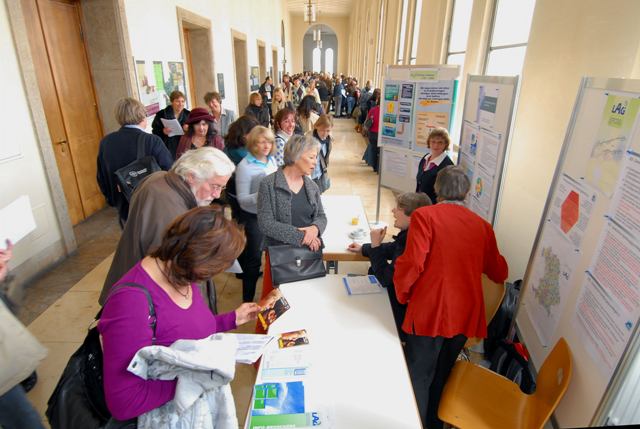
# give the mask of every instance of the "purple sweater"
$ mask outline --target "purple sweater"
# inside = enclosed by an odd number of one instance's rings
[[[104,387],[107,405],[115,419],[124,420],[131,419],[163,405],[174,398],[176,385],[176,381],[145,380],[127,371],[127,367],[137,351],[146,346],[152,345],[152,330],[149,322],[148,302],[143,290],[133,287],[125,287],[111,295],[106,303],[97,328],[102,335],[104,355]],[[145,286],[149,291],[154,304],[157,317],[156,336],[156,345],[169,346],[179,339],[203,339],[214,333],[236,329],[235,312],[214,316],[205,304],[197,284],[192,285],[192,305],[187,309],[180,308],[158,284],[154,282],[138,262],[117,284],[131,282]]]

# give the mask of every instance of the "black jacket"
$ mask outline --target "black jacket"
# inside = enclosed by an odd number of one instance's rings
[[[321,101],[328,101],[329,99],[329,91],[326,85],[323,81],[319,81],[316,87],[317,90]]]
[[[176,156],[176,152],[181,136],[177,136],[169,137],[163,133],[164,126],[161,119],[176,119],[172,105],[168,105],[167,107],[157,112],[152,123],[152,133],[161,138],[165,144],[174,160]],[[184,126],[185,122],[191,112],[185,108],[181,112],[178,118],[180,125]]]
[[[151,155],[155,158],[161,168],[166,171],[172,167],[173,159],[161,139],[155,135],[147,133],[137,128],[123,127],[118,130],[107,135],[100,141],[97,163],[97,182],[109,205],[118,208],[121,219],[126,220],[128,212],[128,203],[117,189],[117,183],[115,179],[114,172],[137,159],[137,142],[140,137],[143,141],[145,156]]]
[[[436,199],[437,197],[434,188],[435,181],[438,173],[440,171],[447,166],[453,165],[452,161],[448,156],[436,167],[426,171],[422,171],[428,155],[425,155],[419,163],[416,179],[417,181],[416,192],[422,192],[427,194],[431,199],[432,203],[437,203]]]
[[[253,116],[254,118],[258,120],[259,124],[268,128],[270,124],[270,117],[269,110],[266,105],[266,102],[259,107],[254,105],[255,104],[250,104],[246,107],[245,111],[245,115]]]

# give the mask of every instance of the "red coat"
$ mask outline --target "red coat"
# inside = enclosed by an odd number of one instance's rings
[[[494,233],[490,224],[468,209],[460,205],[442,203],[418,209],[412,213],[405,252],[396,260],[394,282],[399,303],[409,303],[402,328],[407,333],[425,336],[441,336],[449,338],[459,334],[469,337],[487,337],[481,277],[482,272],[495,282],[503,282],[508,276],[507,263],[498,250]]]

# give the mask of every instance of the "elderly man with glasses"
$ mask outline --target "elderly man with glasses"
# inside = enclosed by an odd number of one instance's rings
[[[196,206],[206,206],[219,197],[227,182],[235,170],[235,164],[221,151],[211,147],[204,147],[198,149],[187,151],[173,166],[169,172],[160,171],[148,176],[136,189],[131,200],[128,219],[125,225],[98,302],[103,306],[112,286],[141,259],[160,244],[164,230],[174,219]],[[203,296],[207,297],[210,308],[215,314],[216,310],[215,288],[211,280],[203,286]]]

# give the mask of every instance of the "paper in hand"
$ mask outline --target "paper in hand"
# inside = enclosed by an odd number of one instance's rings
[[[162,122],[164,127],[169,129],[171,130],[169,134],[168,133],[168,137],[171,137],[179,135],[184,135],[184,132],[182,127],[177,119],[167,119],[161,118],[161,122]]]
[[[15,244],[36,228],[36,224],[34,219],[30,201],[28,196],[22,196],[0,210],[0,247],[4,247],[4,243],[7,239]]]

